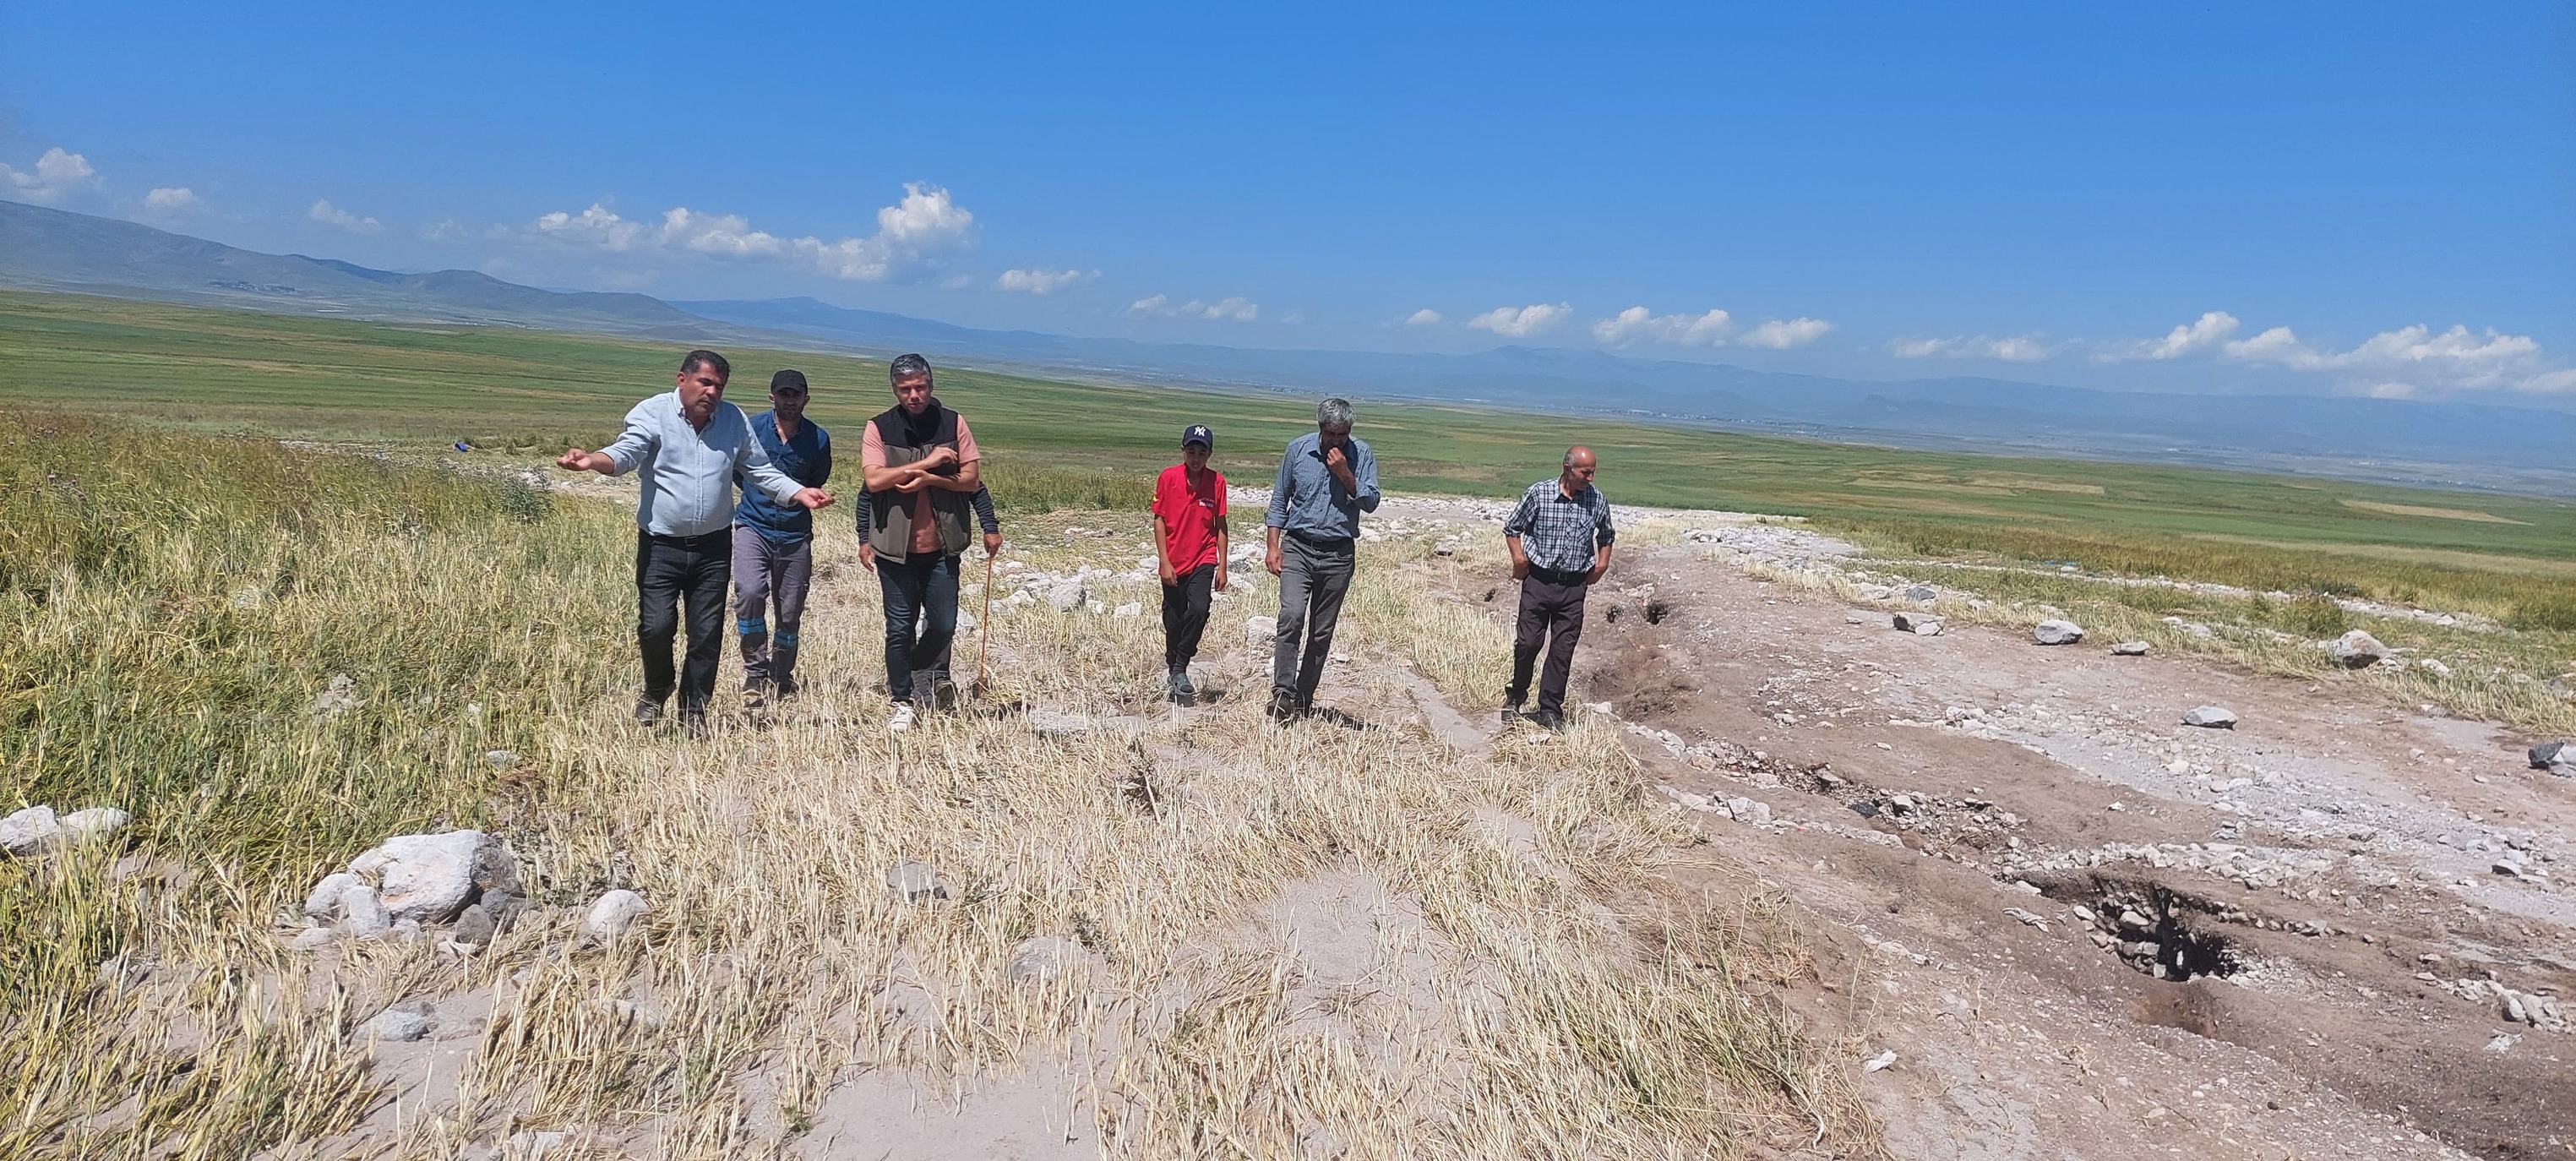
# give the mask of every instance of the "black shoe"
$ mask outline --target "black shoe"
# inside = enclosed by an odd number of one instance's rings
[[[743,705],[746,710],[759,711],[767,708],[773,688],[772,684],[766,681],[746,680],[743,689]]]
[[[658,724],[663,715],[663,704],[658,700],[647,698],[638,699],[633,711],[633,717],[640,724],[648,726]]]
[[[1192,698],[1197,691],[1189,676],[1186,665],[1172,667],[1169,671],[1168,680],[1170,691],[1176,699]]]
[[[781,675],[774,680],[775,697],[782,700],[796,696],[799,692],[801,687],[792,677]]]
[[[927,705],[931,708],[941,711],[955,711],[959,705],[960,695],[958,688],[945,670],[932,673]]]
[[[1553,732],[1561,732],[1567,728],[1566,720],[1560,711],[1547,710],[1543,709],[1530,716],[1529,720],[1541,729]]]
[[[1525,695],[1519,692],[1507,690],[1505,701],[1499,715],[1501,723],[1508,726],[1518,720],[1522,715]]]
[[[1299,716],[1294,693],[1286,690],[1274,690],[1266,711],[1268,717],[1272,722],[1284,724]]]

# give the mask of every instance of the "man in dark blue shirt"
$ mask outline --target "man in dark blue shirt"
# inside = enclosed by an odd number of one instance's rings
[[[813,526],[811,513],[800,506],[781,505],[755,489],[745,489],[734,515],[732,566],[737,624],[745,670],[745,701],[747,708],[762,709],[772,694],[783,698],[795,692],[793,673],[798,644],[798,631],[810,581]],[[800,370],[788,369],[774,373],[769,394],[772,410],[749,418],[752,434],[774,467],[806,487],[820,487],[831,475],[832,459],[829,432],[802,417],[809,399],[809,385]],[[774,630],[765,618],[774,600],[776,619]]]

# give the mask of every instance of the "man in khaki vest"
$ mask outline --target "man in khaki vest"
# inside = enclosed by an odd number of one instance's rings
[[[874,556],[883,599],[888,690],[895,704],[889,728],[898,734],[912,728],[919,708],[953,696],[949,674],[934,668],[946,654],[956,626],[960,557],[971,540],[971,498],[980,487],[980,454],[966,421],[934,397],[932,369],[922,355],[906,353],[889,366],[896,406],[870,420],[862,439],[862,471],[869,494],[861,531]]]

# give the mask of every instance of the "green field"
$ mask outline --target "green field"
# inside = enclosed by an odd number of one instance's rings
[[[1390,489],[1502,495],[1551,472],[1559,448],[1578,439],[1600,450],[1603,488],[1622,502],[1802,515],[1895,554],[2074,563],[2091,570],[2416,601],[2538,626],[2576,627],[2576,504],[2555,500],[2183,468],[1902,450],[1362,399],[1361,433],[1375,447]],[[576,442],[595,447],[634,400],[669,386],[677,345],[510,329],[372,324],[30,293],[0,293],[0,403],[132,416],[202,430],[234,430],[435,449],[457,440],[522,457]],[[1291,396],[1106,386],[955,370],[943,372],[941,396],[971,417],[1002,481],[1089,470],[1100,498],[1140,496],[1126,486],[1167,461],[1179,426],[1206,421],[1220,432],[1219,466],[1241,482],[1259,482],[1275,464],[1275,448],[1312,424],[1304,401]],[[846,430],[886,404],[883,364],[859,358],[734,348],[740,401],[756,407],[768,371],[793,364],[816,382],[815,418]]]

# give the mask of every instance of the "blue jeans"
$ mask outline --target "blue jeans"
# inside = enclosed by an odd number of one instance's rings
[[[885,655],[888,691],[895,702],[913,702],[915,670],[932,671],[941,663],[955,633],[959,582],[959,556],[924,552],[900,563],[879,558],[876,569],[881,588],[885,623]]]

